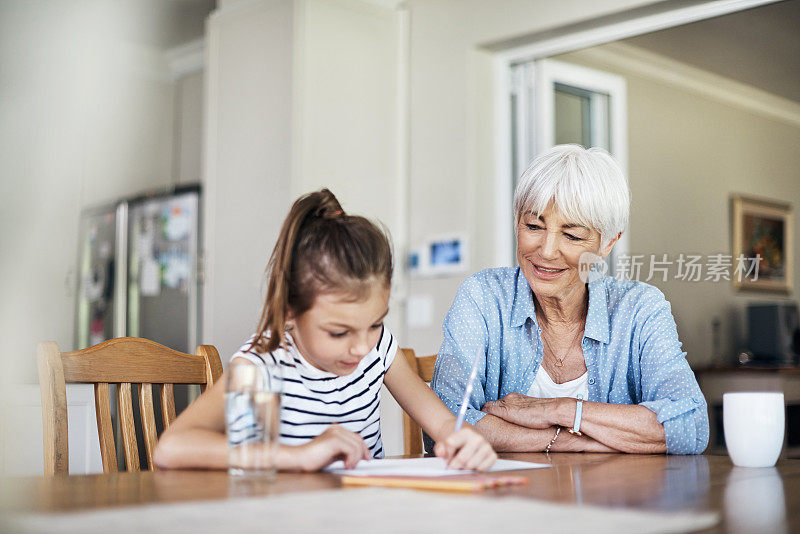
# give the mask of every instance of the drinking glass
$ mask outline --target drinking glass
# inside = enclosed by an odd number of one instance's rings
[[[227,370],[225,402],[226,431],[229,447],[229,474],[242,477],[274,478],[276,471],[275,457],[277,452],[280,422],[280,381],[263,368],[247,362],[233,362]]]

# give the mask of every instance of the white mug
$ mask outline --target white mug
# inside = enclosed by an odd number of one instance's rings
[[[770,467],[775,464],[783,446],[785,422],[784,394],[779,392],[738,392],[723,394],[723,421],[726,447],[734,464],[741,467]]]

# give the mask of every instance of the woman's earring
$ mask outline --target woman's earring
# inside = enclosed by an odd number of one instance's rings
[[[289,331],[293,330],[294,326],[294,325],[290,323],[286,323],[285,326],[285,331]]]

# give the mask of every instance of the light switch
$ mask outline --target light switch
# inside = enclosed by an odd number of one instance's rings
[[[407,311],[407,324],[409,328],[425,328],[431,326],[433,318],[433,297],[426,294],[424,295],[412,295],[408,297],[406,309]]]

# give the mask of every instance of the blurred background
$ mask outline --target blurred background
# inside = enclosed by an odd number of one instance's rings
[[[0,466],[11,473],[41,473],[41,421],[35,357],[37,341],[56,340],[63,351],[79,348],[119,335],[141,335],[191,353],[199,342],[216,345],[224,362],[254,330],[263,301],[265,264],[291,202],[302,193],[329,186],[348,211],[381,220],[392,233],[397,266],[388,325],[418,356],[437,352],[442,322],[462,279],[483,268],[514,265],[512,195],[516,178],[535,155],[555,143],[572,142],[610,149],[628,172],[633,201],[629,230],[617,254],[661,257],[734,255],[732,195],[739,194],[797,206],[800,193],[800,0],[783,1],[497,0],[0,0],[0,251],[0,326],[3,408]],[[689,363],[698,371],[732,365],[748,347],[748,306],[757,303],[796,307],[800,246],[786,248],[784,291],[740,290],[729,280],[676,280],[677,264],[649,279],[670,299]],[[87,472],[95,468],[93,408],[87,404],[70,411],[71,461]],[[387,398],[382,426],[387,454],[402,454],[401,413]],[[768,386],[752,381],[740,384],[797,391],[774,377]],[[797,217],[787,219],[786,235],[799,235]],[[83,432],[83,441],[72,459],[73,432]],[[722,386],[703,386],[710,399]]]

